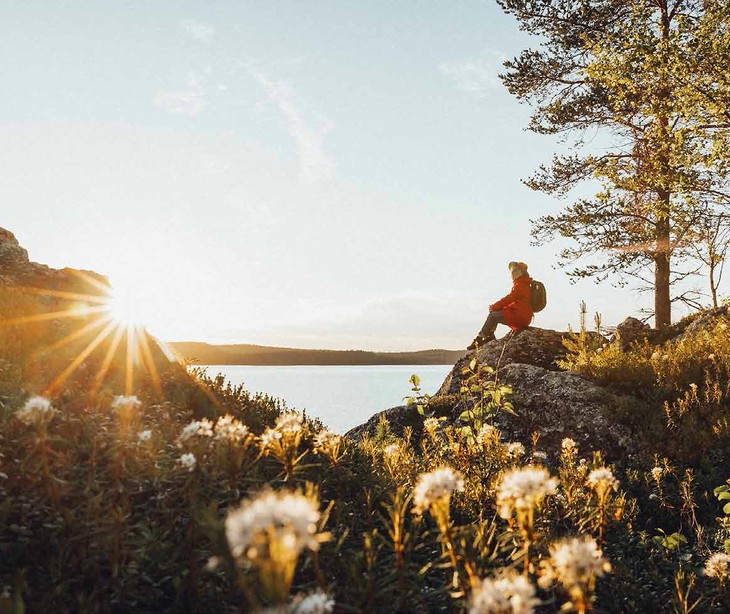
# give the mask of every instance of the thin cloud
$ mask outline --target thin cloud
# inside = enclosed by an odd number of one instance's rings
[[[211,42],[215,33],[215,29],[210,25],[192,20],[183,20],[180,25],[191,38],[205,42]]]
[[[157,93],[154,99],[154,103],[161,108],[170,113],[191,116],[197,115],[204,110],[207,104],[206,93],[205,89],[199,79],[192,74],[188,79],[184,88],[179,90],[169,91],[161,91]]]
[[[308,115],[298,103],[288,83],[284,81],[276,81],[259,71],[251,71],[252,75],[264,88],[270,101],[274,103],[285,118],[289,134],[296,144],[298,158],[300,165],[300,178],[307,183],[312,183],[330,177],[333,171],[333,161],[324,151],[324,141],[326,134],[335,126],[328,120],[320,116],[313,116],[314,121],[309,119]]]
[[[498,75],[503,63],[507,58],[503,53],[493,50],[489,50],[466,60],[454,62],[442,62],[439,66],[440,71],[455,82],[460,89],[480,97],[486,97],[492,92],[501,89],[502,85]]]

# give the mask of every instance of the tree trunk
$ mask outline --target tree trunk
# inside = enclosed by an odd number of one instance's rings
[[[655,327],[659,329],[671,325],[670,269],[670,226],[668,217],[664,217],[657,225],[657,250],[654,256],[655,266],[655,276],[654,293],[655,303],[654,307],[655,315]],[[664,194],[660,199],[664,201]]]

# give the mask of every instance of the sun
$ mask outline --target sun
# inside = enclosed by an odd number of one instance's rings
[[[132,288],[126,287],[117,287],[109,291],[104,304],[105,310],[111,319],[116,323],[124,326],[136,328],[145,326],[141,298],[136,294]]]

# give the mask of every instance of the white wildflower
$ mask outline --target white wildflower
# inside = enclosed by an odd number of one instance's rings
[[[50,420],[57,411],[52,406],[50,400],[44,397],[38,396],[34,396],[27,400],[23,407],[15,412],[15,417],[27,425],[37,425],[45,423]]]
[[[184,443],[197,438],[205,439],[213,437],[213,425],[211,421],[205,418],[198,421],[193,421],[184,427],[177,440],[178,446],[180,446]]]
[[[186,469],[191,472],[195,469],[197,462],[195,455],[191,453],[186,453],[181,455],[179,459],[179,463]]]
[[[271,428],[267,428],[261,435],[261,447],[265,450],[272,446],[276,441],[281,440],[282,436],[281,432],[275,429]]]
[[[322,590],[318,590],[303,597],[296,597],[292,605],[292,610],[293,614],[326,614],[333,611],[335,603],[334,599]]]
[[[651,469],[651,474],[653,478],[655,481],[659,481],[661,478],[663,474],[663,468],[658,466],[656,466]]]
[[[392,457],[397,456],[400,452],[400,446],[397,444],[391,444],[383,448],[383,455],[386,457]]]
[[[513,458],[519,458],[525,455],[525,448],[523,444],[519,442],[509,442],[505,447],[508,457]]]
[[[478,580],[468,602],[468,614],[532,614],[535,606],[540,605],[540,600],[536,598],[534,586],[524,577],[513,572],[496,579],[486,578]]]
[[[569,452],[577,451],[577,445],[575,441],[571,438],[563,438],[561,445],[562,450]]]
[[[136,395],[124,396],[126,395],[118,395],[114,397],[111,405],[112,409],[119,410],[131,410],[138,409],[142,404]]]
[[[315,447],[320,448],[328,448],[336,445],[341,442],[342,437],[337,434],[325,429],[321,431],[315,436],[314,441]]]
[[[228,414],[219,418],[216,423],[214,429],[214,436],[217,441],[225,441],[233,443],[238,443],[248,438],[250,434],[248,427],[230,415]]]
[[[464,480],[462,474],[448,467],[441,467],[429,473],[424,473],[419,475],[414,491],[413,500],[416,513],[421,513],[427,510],[436,502],[442,500],[447,500],[454,491],[464,491]]]
[[[428,432],[432,432],[438,429],[440,423],[438,419],[433,417],[429,417],[424,420],[423,424],[423,428]]]
[[[546,460],[547,458],[547,453],[543,451],[534,451],[531,455],[533,459]]]
[[[320,515],[316,501],[301,494],[287,491],[265,491],[254,498],[242,501],[239,507],[228,512],[225,522],[225,534],[232,553],[237,558],[247,555],[255,557],[269,557],[269,549],[285,548],[288,554],[295,557],[305,548],[316,550],[319,543],[316,537],[317,523]]]
[[[547,564],[546,571],[540,581],[541,586],[546,587],[555,578],[572,593],[577,590],[584,594],[594,577],[599,577],[610,571],[611,567],[604,557],[595,540],[591,536],[581,538],[574,538],[553,544],[550,548],[551,557]]]
[[[611,470],[605,467],[601,467],[591,471],[588,476],[587,480],[587,484],[599,492],[606,492],[610,489],[617,490],[619,482],[614,476]]]
[[[558,483],[555,478],[551,478],[549,473],[544,467],[528,466],[526,467],[513,469],[505,473],[498,488],[497,503],[500,517],[507,519],[511,516],[513,508],[519,511],[530,510],[540,505],[545,496],[555,494]]]
[[[138,433],[138,439],[140,442],[144,442],[150,440],[152,434],[152,430],[145,430]]]
[[[480,429],[476,437],[477,442],[483,445],[493,441],[498,441],[500,435],[498,429],[491,425],[485,424]]]
[[[303,416],[296,412],[283,412],[278,418],[276,422],[275,428],[282,433],[295,433],[302,430],[303,420]]]
[[[704,572],[706,576],[716,578],[719,580],[724,581],[730,574],[730,555],[723,552],[718,552],[710,556],[705,565]]]

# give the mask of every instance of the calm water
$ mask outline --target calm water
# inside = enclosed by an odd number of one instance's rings
[[[384,409],[403,404],[403,397],[411,394],[408,381],[413,372],[420,376],[422,391],[429,394],[436,392],[453,365],[392,366],[207,366],[209,374],[221,373],[233,384],[243,384],[250,392],[261,392],[284,400],[288,407],[307,411],[307,415],[319,417],[328,428],[341,434],[364,422],[374,414]]]

